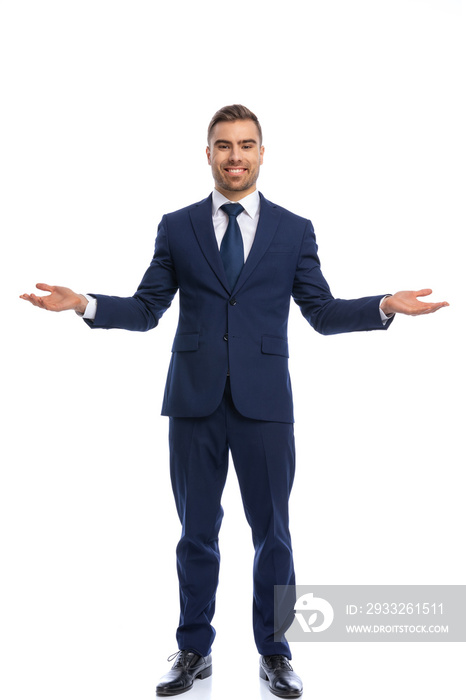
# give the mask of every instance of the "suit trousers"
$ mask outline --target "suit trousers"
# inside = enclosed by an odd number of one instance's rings
[[[231,396],[230,383],[228,378],[222,402],[212,416],[197,418],[170,418],[170,461],[171,477],[177,510],[182,526],[182,534],[176,550],[180,595],[180,616],[177,639],[179,649],[188,649],[203,656],[210,653],[215,634],[212,619],[214,615],[220,560],[218,537],[223,515],[221,499],[227,475],[230,450],[240,488],[245,514],[252,531],[252,538],[255,551],[253,569],[253,632],[259,653],[264,655],[281,654],[292,658],[285,634],[293,619],[293,602],[277,616],[274,612],[274,585],[295,586],[295,580],[291,540],[289,530],[288,504],[295,470],[294,424],[254,420],[244,417],[236,410]]]

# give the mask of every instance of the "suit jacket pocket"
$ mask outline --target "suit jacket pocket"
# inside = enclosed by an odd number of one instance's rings
[[[172,352],[179,352],[194,351],[198,350],[199,344],[199,333],[182,333],[175,336],[172,347]]]
[[[282,356],[288,358],[289,356],[287,339],[278,337],[270,336],[263,336],[262,339],[262,346],[261,344],[262,353]]]
[[[289,246],[283,245],[276,245],[274,246],[270,246],[267,251],[267,253],[276,254],[288,254],[295,253],[296,251],[288,245]]]

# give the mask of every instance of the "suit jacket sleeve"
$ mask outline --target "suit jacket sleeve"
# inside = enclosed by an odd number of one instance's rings
[[[120,297],[97,294],[91,294],[97,301],[97,311],[94,321],[84,320],[92,328],[101,328],[106,329],[117,328],[135,331],[147,331],[156,326],[164,312],[169,308],[178,288],[178,283],[170,253],[164,217],[159,226],[155,244],[154,256],[135,294],[131,297]]]
[[[303,315],[316,331],[325,335],[356,331],[383,330],[387,329],[392,321],[393,317],[384,324],[381,319],[379,307],[381,299],[387,294],[348,300],[344,299],[337,299],[332,296],[329,286],[322,273],[318,256],[316,240],[312,224],[309,221],[304,235],[294,281],[292,294]]]

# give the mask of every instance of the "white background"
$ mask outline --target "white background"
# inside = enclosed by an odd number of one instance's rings
[[[6,0],[0,4],[2,261],[2,396],[1,573],[2,696],[5,700],[46,699],[130,700],[153,698],[158,677],[169,667],[164,658],[176,650],[177,596],[174,549],[180,533],[168,477],[167,420],[159,416],[177,309],[170,309],[155,332],[91,331],[73,313],[53,315],[34,308],[17,298],[40,281],[88,292],[132,295],[152,255],[155,231],[162,214],[207,196],[213,183],[205,159],[206,125],[218,107],[240,101],[258,114],[264,130],[265,158],[258,186],[268,198],[314,221],[323,269],[335,296],[354,297],[429,286],[452,305],[432,316],[396,319],[389,331],[320,338],[293,307],[290,322],[291,367],[296,409],[297,475],[292,500],[292,525],[299,584],[464,584],[464,313],[462,309],[464,269],[464,9],[460,0],[377,0],[190,2]],[[352,699],[464,698],[464,644],[295,644],[294,663],[305,684],[305,697],[317,700]],[[251,625],[251,543],[232,469],[224,500],[226,514],[221,534],[222,566],[216,619],[215,672],[211,680],[196,683],[193,698],[270,697],[265,683],[259,683]]]

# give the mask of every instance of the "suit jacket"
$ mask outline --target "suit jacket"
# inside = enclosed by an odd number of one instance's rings
[[[94,294],[97,299],[97,311],[94,321],[87,324],[94,328],[119,328],[137,331],[146,331],[156,326],[179,289],[180,295],[180,313],[164,395],[162,414],[178,417],[197,417],[210,415],[221,402],[229,370],[233,401],[239,412],[252,419],[285,422],[293,422],[292,394],[288,366],[287,324],[291,297],[298,304],[306,320],[320,333],[327,334],[388,328],[390,321],[384,326],[380,318],[379,305],[382,295],[350,300],[334,299],[321,271],[312,223],[270,202],[261,195],[260,215],[254,243],[234,289],[229,289],[213,228],[211,197],[163,217],[158,229],[153,259],[134,296],[126,298]]]

